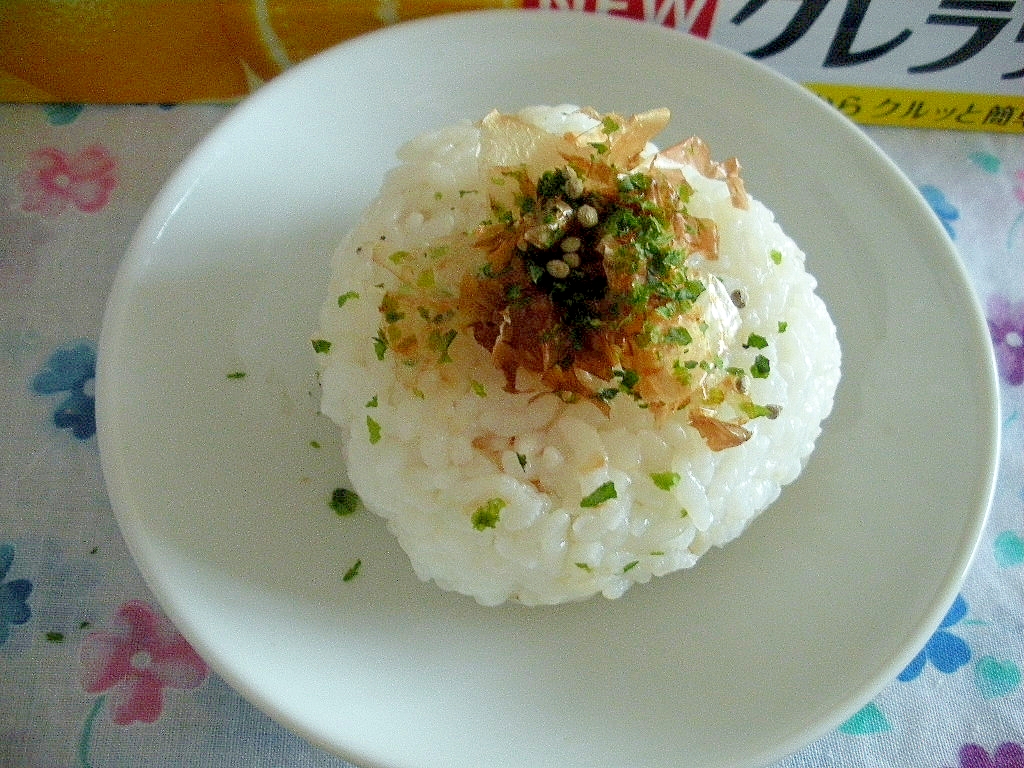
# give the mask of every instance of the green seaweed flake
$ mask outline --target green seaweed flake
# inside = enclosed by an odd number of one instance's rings
[[[585,508],[591,508],[596,507],[608,500],[617,498],[617,492],[613,481],[607,481],[599,486],[580,501],[580,507]]]
[[[500,512],[507,506],[507,502],[500,498],[495,497],[488,500],[487,502],[476,509],[472,517],[472,524],[475,529],[479,531],[483,531],[489,528],[495,528],[500,519]]]
[[[340,516],[345,516],[353,514],[357,511],[360,500],[356,493],[346,488],[339,487],[334,489],[330,497],[328,504],[333,511]]]
[[[358,576],[362,565],[361,559],[357,559],[350,568],[346,571],[342,577],[342,582],[349,582]]]
[[[357,291],[349,291],[338,296],[337,303],[339,308],[343,307],[349,300],[358,299],[360,295]]]
[[[650,474],[651,479],[658,488],[665,491],[669,491],[680,481],[681,477],[677,472],[658,472]]]
[[[376,445],[381,439],[381,427],[379,423],[371,417],[367,415],[366,422],[368,433],[370,443]]]

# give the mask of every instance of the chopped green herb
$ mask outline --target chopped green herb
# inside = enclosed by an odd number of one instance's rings
[[[588,564],[584,562],[576,562],[575,564],[577,568],[578,568],[589,573],[593,572],[593,568]]]
[[[380,424],[371,417],[367,415],[366,420],[370,444],[375,444],[379,442],[381,438],[381,429]]]
[[[342,578],[342,582],[348,582],[354,579],[359,573],[362,564],[361,559],[357,559],[353,565],[346,571]]]
[[[687,366],[686,366],[677,360],[673,364],[673,375],[683,386],[689,386],[692,381],[692,376]]]
[[[496,218],[503,224],[510,228],[514,226],[515,222],[515,217],[512,211],[505,210],[496,212]]]
[[[374,395],[365,405],[365,407],[370,408],[374,408],[378,407],[378,396]]]
[[[767,406],[759,405],[752,402],[742,402],[739,406],[742,411],[750,418],[768,417],[770,418],[777,414],[773,409]]]
[[[640,381],[640,376],[636,371],[627,369],[621,369],[613,371],[613,376],[620,378],[622,388],[630,392]]]
[[[235,371],[227,374],[227,379],[242,379],[246,377],[246,372],[242,371]]]
[[[527,464],[527,459],[526,455],[517,452],[516,454],[517,460],[521,468],[525,471]]]
[[[542,199],[554,197],[562,192],[567,179],[566,173],[561,168],[544,172],[538,181],[537,186],[537,196]]]
[[[84,620],[79,623],[79,629],[82,630],[89,628],[91,626],[91,622],[87,620]]]
[[[344,306],[349,300],[354,299],[358,299],[360,295],[358,292],[353,291],[349,291],[345,293],[338,296],[337,302],[339,308]]]
[[[400,309],[398,304],[392,295],[386,294],[382,300],[379,308],[383,315],[385,320],[388,324],[392,324],[402,320],[405,316],[405,312]]]
[[[689,511],[685,508],[681,508],[680,511],[680,516],[681,518],[685,518],[689,516]]]
[[[433,269],[424,269],[419,275],[416,280],[417,287],[424,288],[432,288],[436,283],[435,275]]]
[[[605,116],[602,120],[602,127],[606,135],[609,135],[621,129],[621,126],[610,116]]]
[[[773,262],[777,265],[781,263],[783,257],[781,252],[777,249],[773,249],[770,253],[770,257]]]
[[[65,635],[61,632],[57,631],[50,631],[45,634],[46,641],[50,643],[61,643],[65,640]]]
[[[477,508],[472,517],[472,525],[477,531],[482,531],[488,528],[495,528],[500,518],[500,511],[508,505],[503,499],[495,497],[490,499],[483,505]]]
[[[607,153],[610,149],[610,145],[605,142],[591,142],[590,145],[597,153],[598,155],[602,155]]]
[[[652,480],[658,488],[665,491],[669,491],[679,482],[681,478],[679,474],[674,472],[660,472],[649,474]]]
[[[596,507],[608,500],[617,498],[617,492],[613,481],[608,481],[597,487],[593,492],[583,498],[580,503],[580,507],[585,508],[591,508]]]
[[[388,344],[382,329],[381,331],[377,336],[373,338],[374,351],[378,360],[384,360],[386,352],[388,348]]]
[[[314,350],[317,354],[325,354],[329,352],[331,348],[331,342],[324,339],[314,339],[310,341]]]
[[[691,301],[695,301],[703,294],[706,289],[706,287],[702,281],[694,279],[686,280],[684,284],[685,292],[685,299]],[[706,331],[706,327],[702,327],[702,332]]]
[[[523,215],[534,212],[537,207],[537,201],[527,195],[520,195],[516,197],[516,205],[519,206],[519,213]]]
[[[483,384],[473,378],[470,382],[471,389],[477,396],[482,398],[487,396],[487,391]]]
[[[626,174],[620,177],[618,181],[618,188],[620,192],[626,193],[638,191],[644,192],[650,189],[652,180],[650,176],[642,172],[637,172],[632,174]]]
[[[318,441],[314,440],[310,440],[309,442],[309,446],[314,449],[320,449],[321,445]]]
[[[456,329],[451,329],[443,334],[438,331],[432,331],[428,337],[428,345],[434,351],[439,353],[439,363],[450,363],[452,359],[449,354],[449,349],[457,335]]]
[[[672,327],[665,335],[665,341],[668,343],[683,346],[690,345],[693,341],[692,336],[686,328],[682,327]]]
[[[787,330],[788,326],[788,321],[778,321],[778,332],[783,333]]]
[[[751,375],[755,378],[763,379],[768,378],[770,371],[770,362],[765,356],[760,354],[756,356],[754,363],[750,369]]]
[[[639,564],[639,560],[634,560],[624,566],[623,573],[625,573],[633,569]]]
[[[329,505],[332,510],[340,516],[344,516],[352,514],[357,510],[359,502],[359,498],[356,493],[348,489],[339,487],[333,490],[329,500]]]
[[[743,346],[747,348],[765,349],[768,345],[767,340],[759,334],[751,333],[748,338],[747,342]]]

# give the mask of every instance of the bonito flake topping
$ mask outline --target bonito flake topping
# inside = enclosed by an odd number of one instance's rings
[[[490,176],[487,193],[492,216],[466,237],[450,237],[421,252],[377,252],[374,260],[399,278],[400,286],[386,292],[380,305],[381,325],[376,345],[393,353],[401,371],[449,365],[451,344],[459,334],[471,334],[504,377],[506,391],[591,400],[605,411],[612,397],[628,397],[657,415],[683,411],[712,451],[743,444],[752,434],[744,425],[753,418],[778,416],[778,407],[753,402],[749,395],[750,377],[768,377],[767,358],[751,353],[749,340],[737,339],[742,291],[728,291],[713,269],[719,253],[716,222],[689,214],[687,203],[693,193],[683,171],[685,165],[727,183],[733,206],[744,209],[749,205],[736,159],[717,164],[703,141],[696,137],[658,152],[649,142],[669,123],[669,110],[659,108],[629,118],[587,111],[599,124],[581,133],[551,134],[518,116],[492,112],[481,121],[480,161]],[[467,263],[480,264],[474,273],[453,273]],[[465,248],[477,251],[477,259],[465,259]]]

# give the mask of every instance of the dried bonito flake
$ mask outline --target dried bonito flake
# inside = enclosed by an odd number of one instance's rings
[[[405,369],[446,365],[454,338],[466,332],[489,353],[492,364],[502,373],[507,391],[589,400],[607,412],[614,397],[630,398],[659,416],[687,409],[689,421],[714,451],[742,444],[751,434],[742,424],[770,412],[750,401],[748,373],[727,363],[738,346],[739,307],[710,267],[719,257],[719,232],[715,221],[690,214],[687,204],[694,192],[681,166],[690,166],[706,177],[726,181],[733,206],[748,207],[738,161],[715,162],[706,143],[694,137],[659,153],[651,142],[670,120],[669,109],[656,109],[626,118],[584,110],[594,123],[588,130],[560,134],[545,131],[520,116],[491,112],[480,123],[480,158],[491,216],[464,240],[441,243],[422,254],[394,253],[376,259],[400,279],[401,287],[387,292],[380,306],[383,321],[378,342],[391,350]],[[437,280],[450,261],[466,262],[466,248],[473,250],[475,269],[464,271],[453,280]]]

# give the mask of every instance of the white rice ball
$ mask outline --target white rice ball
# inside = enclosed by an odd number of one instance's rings
[[[321,410],[341,428],[347,469],[354,489],[368,509],[385,519],[420,577],[493,606],[511,600],[530,605],[559,603],[594,596],[621,597],[631,585],[694,565],[702,554],[735,538],[800,474],[831,408],[840,373],[840,351],[834,327],[801,252],[763,205],[750,197],[746,209],[733,205],[729,183],[680,165],[693,192],[686,204],[691,215],[715,221],[719,236],[718,258],[707,266],[739,304],[732,364],[748,366],[756,351],[770,363],[770,376],[748,378],[750,400],[772,405],[774,418],[755,418],[744,424],[750,439],[724,450],[712,450],[683,412],[659,414],[628,397],[616,397],[603,408],[596,401],[510,390],[488,351],[465,332],[447,340],[448,364],[409,373],[380,343],[382,299],[401,282],[398,254],[420,254],[452,240],[473,241],[481,223],[493,215],[494,169],[480,158],[495,158],[495,146],[482,147],[481,123],[466,122],[414,139],[398,151],[400,163],[386,178],[379,196],[337,250],[318,335],[322,392]],[[519,113],[520,120],[556,135],[590,129],[599,123],[591,111],[562,107],[532,107]],[[762,350],[740,348],[753,335],[769,342]]]

